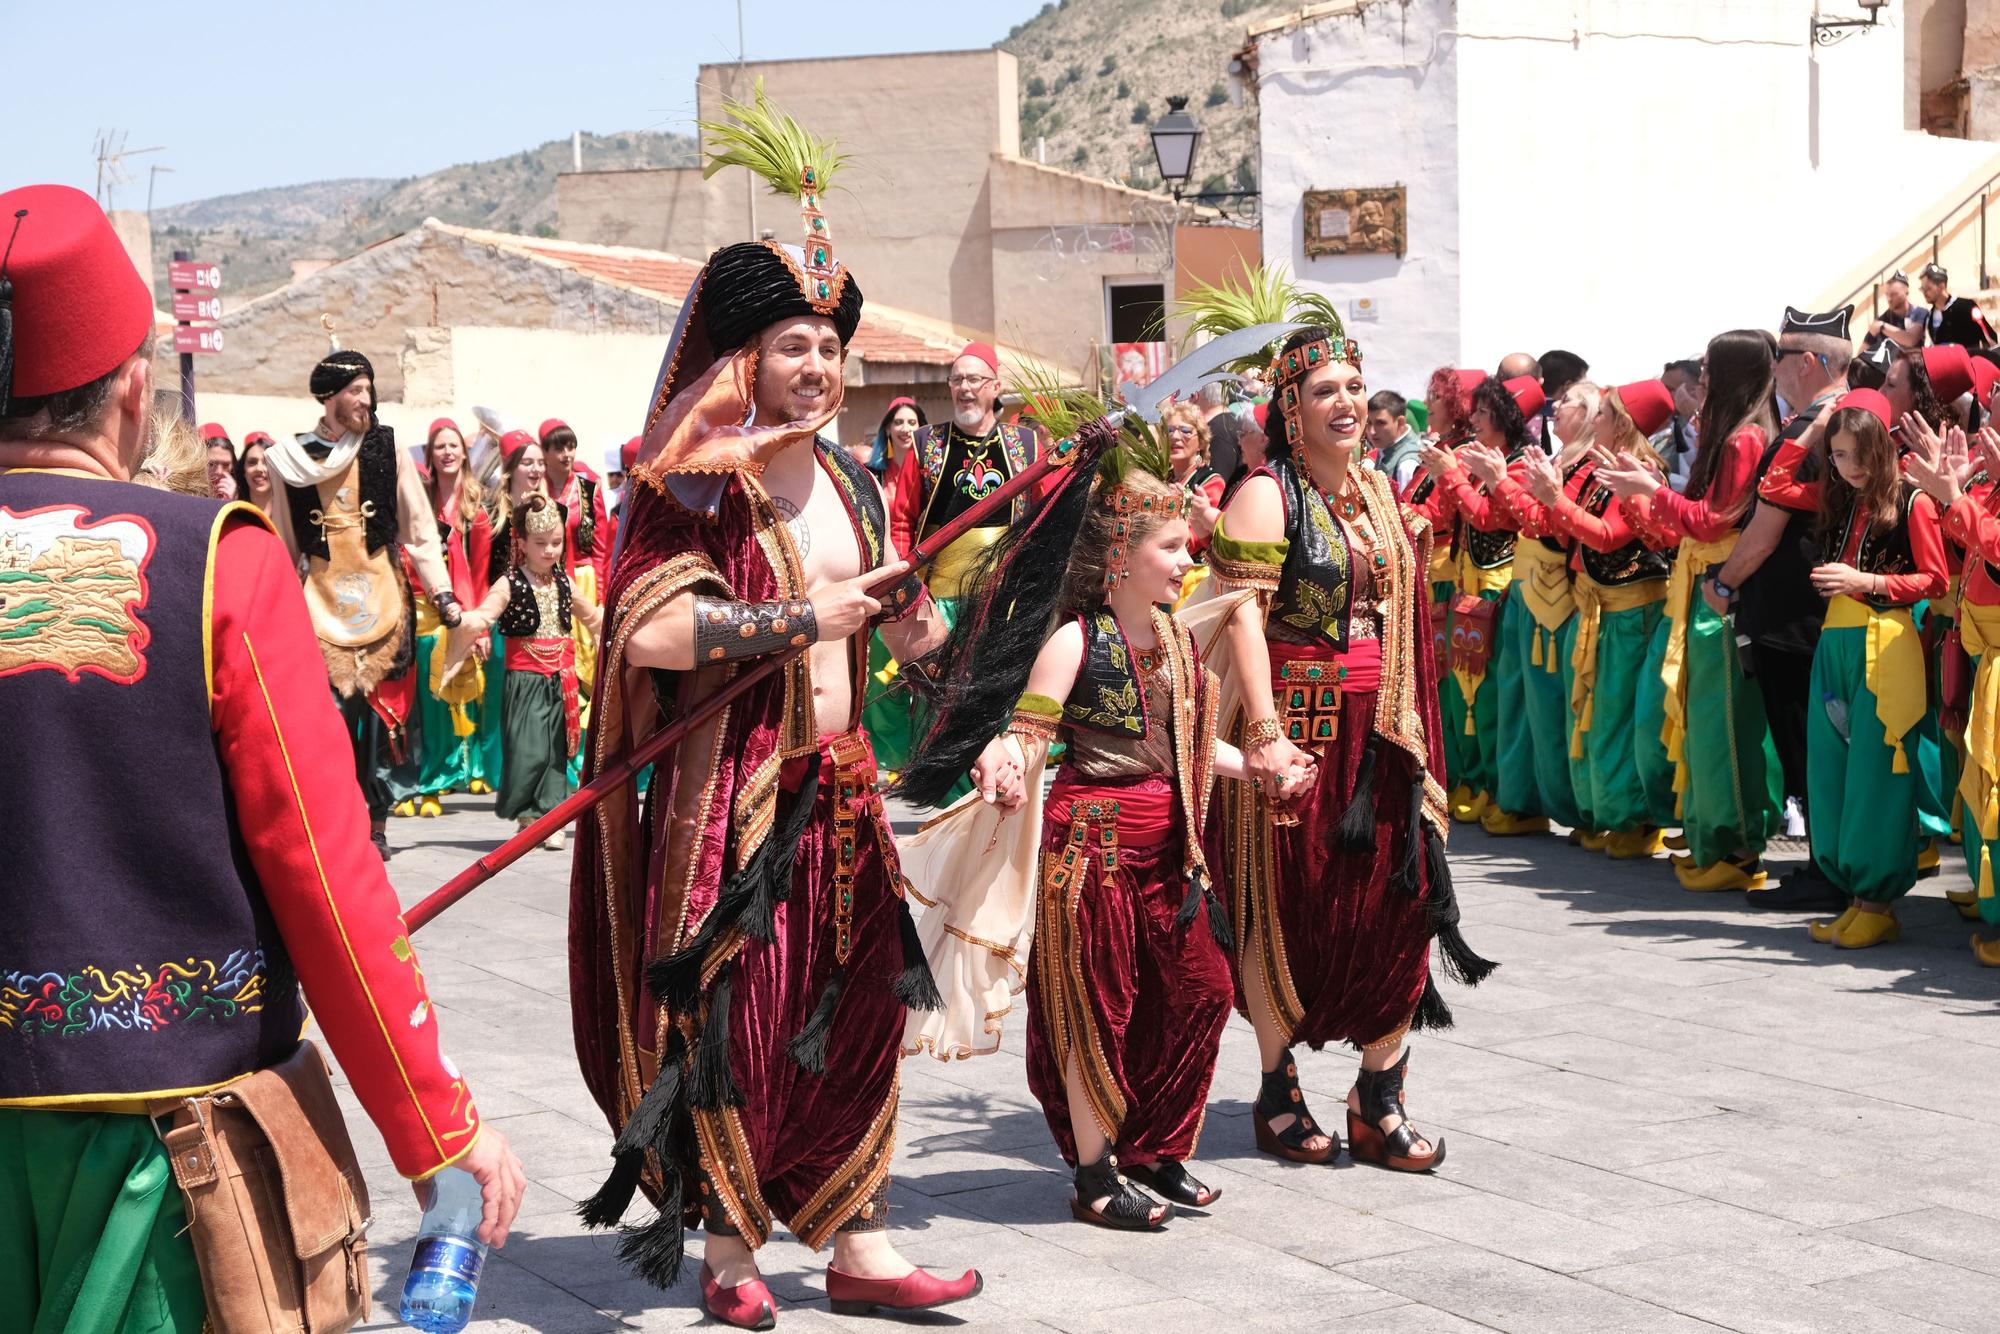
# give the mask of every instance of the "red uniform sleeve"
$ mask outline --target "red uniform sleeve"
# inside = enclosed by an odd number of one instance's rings
[[[471,596],[465,607],[476,606],[483,600],[488,588],[488,572],[492,548],[492,522],[490,514],[481,505],[474,515],[465,544]]]
[[[1500,505],[1455,462],[1447,466],[1443,481],[1450,490],[1457,513],[1479,531],[1513,531],[1512,516]]]
[[[1663,550],[1675,547],[1686,535],[1678,526],[1673,516],[1655,507],[1652,497],[1619,498],[1618,506],[1622,516],[1634,530],[1646,541],[1648,546]]]
[[[1662,485],[1652,496],[1654,513],[1670,522],[1685,535],[1700,541],[1715,541],[1733,529],[1750,491],[1763,446],[1763,435],[1756,427],[1747,427],[1733,435],[1705,496],[1692,500]]]
[[[1943,530],[1952,540],[1982,561],[2000,563],[2000,521],[1980,501],[1970,494],[1962,494],[1946,513],[1943,520]]]
[[[1615,552],[1635,540],[1643,540],[1620,505],[1608,505],[1603,516],[1593,516],[1567,494],[1560,498],[1556,507],[1561,525],[1575,538],[1592,549],[1602,552]]]
[[[603,484],[599,482],[590,489],[594,539],[591,563],[596,572],[597,586],[600,592],[607,587],[615,534],[603,497]]]
[[[1808,453],[1799,439],[1782,442],[1758,486],[1758,498],[1790,512],[1812,514],[1817,513],[1820,502],[1821,482],[1800,480],[1799,470]]]
[[[249,856],[313,1011],[349,1081],[404,1176],[421,1179],[456,1160],[472,1146],[481,1126],[466,1083],[441,1052],[438,1021],[381,860],[373,847],[362,794],[351,776],[349,742],[329,692],[323,661],[296,577],[280,539],[258,525],[233,523],[218,540],[212,589],[212,715],[216,739]]]
[[[1511,466],[1494,489],[1494,498],[1508,515],[1517,531],[1527,537],[1560,539],[1571,535],[1559,522],[1553,509],[1542,504],[1527,487],[1525,465],[1518,463]]]
[[[914,549],[916,536],[914,530],[920,516],[921,475],[916,458],[915,448],[905,451],[893,469],[893,485],[889,488],[888,505],[890,529],[897,551],[905,554]]]
[[[1928,494],[1918,493],[1911,506],[1908,521],[1910,546],[1917,573],[1885,576],[1887,583],[1887,600],[1899,604],[1913,604],[1918,601],[1943,597],[1949,590],[1950,562],[1945,549],[1936,502]]]
[[[1429,520],[1434,531],[1448,534],[1456,516],[1456,512],[1450,488],[1442,483],[1434,484],[1423,500],[1416,502],[1407,501],[1408,496],[1414,494],[1419,484],[1428,475],[1428,470],[1421,466],[1413,473],[1405,493],[1405,504]]]

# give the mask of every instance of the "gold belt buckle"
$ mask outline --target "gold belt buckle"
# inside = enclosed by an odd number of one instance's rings
[[[1322,661],[1295,660],[1279,665],[1279,685],[1274,700],[1283,736],[1301,749],[1325,746],[1337,738],[1343,679],[1346,671],[1344,665]]]

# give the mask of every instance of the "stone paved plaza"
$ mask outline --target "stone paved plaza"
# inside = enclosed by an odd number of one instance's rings
[[[1254,1038],[1240,1018],[1226,1032],[1197,1169],[1225,1193],[1207,1216],[1181,1216],[1163,1235],[1117,1235],[1070,1221],[1067,1178],[1022,1079],[1022,1009],[1009,1017],[1003,1054],[947,1066],[926,1057],[906,1061],[892,1215],[904,1252],[937,1270],[983,1269],[986,1293],[926,1322],[983,1331],[1504,1330],[1988,1331],[2000,1327],[2000,1193],[1992,1182],[2000,1109],[2000,973],[1980,971],[1940,887],[1964,883],[1956,855],[1904,905],[1902,943],[1850,954],[1812,943],[1800,918],[1743,912],[1739,896],[1682,893],[1664,863],[1618,864],[1547,838],[1500,842],[1460,826],[1451,845],[1471,943],[1505,966],[1478,991],[1449,990],[1457,1029],[1416,1040],[1408,1098],[1422,1128],[1449,1141],[1449,1160],[1437,1178],[1279,1163],[1254,1152],[1248,1108],[1257,1086]],[[673,1329],[702,1322],[690,1272],[671,1296],[626,1275],[611,1238],[586,1232],[572,1212],[607,1170],[610,1135],[574,1069],[566,994],[567,855],[537,850],[417,937],[450,1052],[523,1159],[532,1184],[511,1243],[488,1263],[475,1330]],[[408,905],[506,833],[484,799],[458,797],[442,820],[394,822],[392,874]],[[390,1328],[418,1211],[344,1089],[373,1197],[376,1328]],[[863,1327],[826,1309],[820,1258],[781,1240],[762,1253],[785,1331]],[[1333,1049],[1300,1061],[1312,1106],[1336,1124],[1354,1061]]]

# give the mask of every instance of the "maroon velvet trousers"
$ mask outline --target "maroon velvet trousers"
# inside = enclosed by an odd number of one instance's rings
[[[1195,1152],[1230,996],[1229,966],[1202,911],[1187,925],[1176,921],[1186,889],[1181,821],[1172,783],[1158,775],[1127,786],[1088,785],[1063,774],[1052,791],[1044,814],[1042,904],[1028,986],[1027,1075],[1065,1162],[1078,1160],[1061,1052],[1074,1049],[1085,1083],[1101,1089],[1095,1110],[1122,1164],[1186,1159]],[[1049,869],[1071,856],[1070,878],[1054,885]],[[1086,814],[1112,801],[1119,809],[1107,821]]]
[[[1400,751],[1379,739],[1371,752],[1380,656],[1351,655],[1334,739],[1317,749],[1318,780],[1300,807],[1296,824],[1270,828],[1269,884],[1264,894],[1222,856],[1223,819],[1210,818],[1210,861],[1219,879],[1248,901],[1248,923],[1239,903],[1235,998],[1243,1006],[1243,951],[1260,948],[1283,961],[1284,979],[1275,978],[1281,1015],[1294,1020],[1290,1040],[1317,1049],[1330,1042],[1371,1043],[1391,1035],[1410,1020],[1427,981],[1431,938],[1423,904],[1390,883],[1411,838],[1410,784],[1413,767]],[[1374,763],[1373,849],[1349,852],[1342,847],[1338,827],[1354,796],[1365,755]],[[1315,656],[1273,644],[1274,670],[1282,656]],[[1273,929],[1280,949],[1269,951]]]
[[[813,814],[800,843],[789,900],[776,906],[774,942],[745,941],[731,983],[731,1070],[746,1103],[737,1110],[744,1152],[731,1154],[739,1171],[750,1175],[770,1212],[810,1245],[820,1244],[886,1175],[893,1139],[899,1048],[907,1010],[890,991],[902,968],[893,844],[874,784],[872,755],[857,765],[842,766],[833,751],[836,742],[867,750],[863,733],[823,738],[820,780]],[[833,1016],[824,1074],[811,1074],[790,1058],[786,1047],[805,1025],[836,965],[842,843],[850,831],[853,851],[850,941],[844,984]],[[836,819],[836,804],[845,801],[854,817],[851,827]]]

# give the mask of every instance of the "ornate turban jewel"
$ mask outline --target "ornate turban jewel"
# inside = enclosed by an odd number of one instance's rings
[[[531,536],[540,536],[560,533],[564,526],[563,516],[555,504],[547,502],[529,509],[524,524],[527,533]]]

